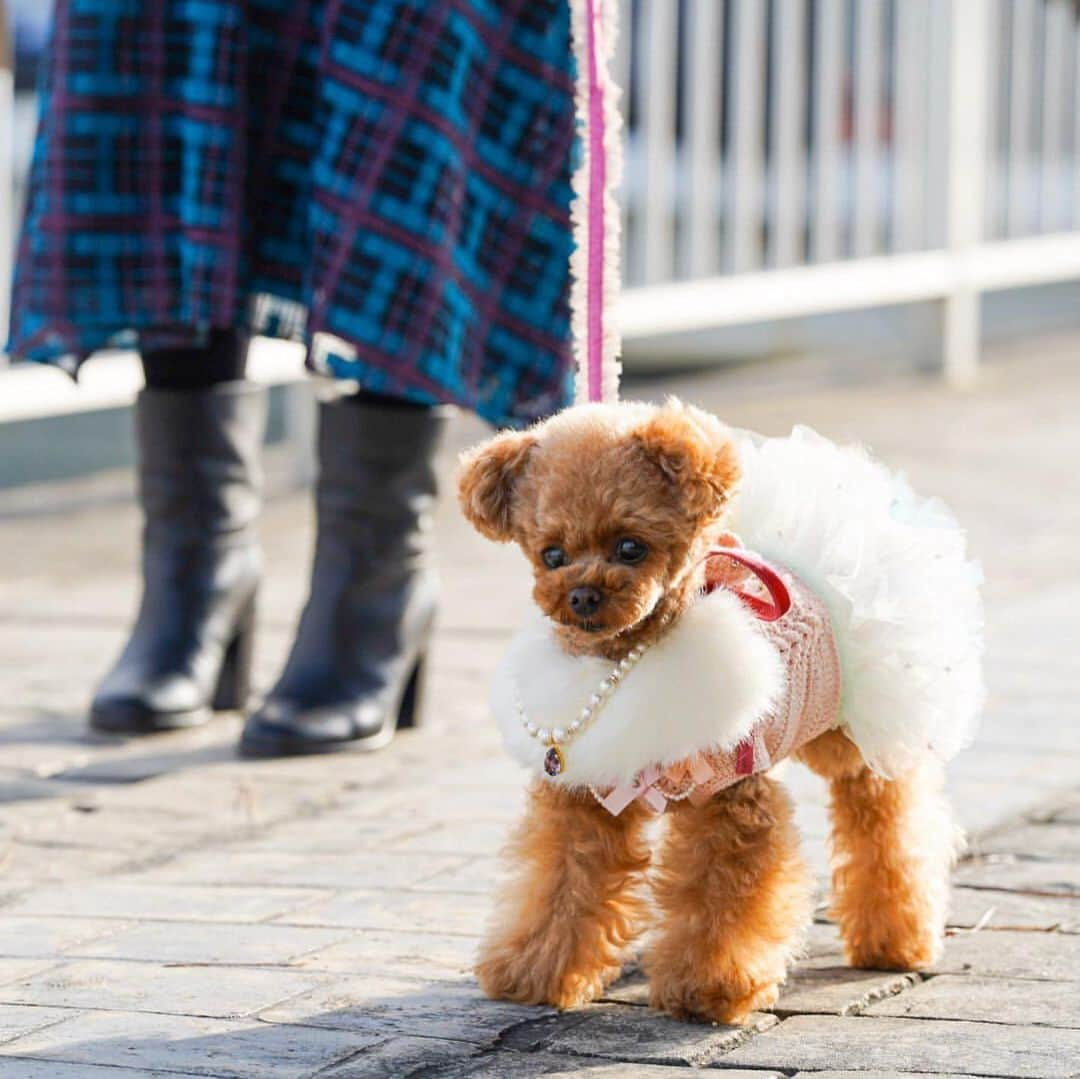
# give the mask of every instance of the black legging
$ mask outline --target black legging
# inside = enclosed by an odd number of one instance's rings
[[[233,329],[210,329],[206,345],[199,346],[143,351],[142,362],[146,386],[152,389],[178,391],[196,391],[245,378],[247,350],[250,338],[246,332]],[[345,399],[351,402],[407,409],[424,409],[431,406],[395,396],[360,390]]]
[[[205,345],[144,351],[141,356],[147,388],[163,390],[183,390],[192,391],[206,389],[221,383],[244,379],[249,338],[246,333],[232,329],[211,329]]]

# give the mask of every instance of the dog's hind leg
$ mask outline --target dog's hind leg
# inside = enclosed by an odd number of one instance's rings
[[[832,834],[833,915],[839,923],[848,960],[854,967],[911,970],[928,965],[938,954],[943,936],[950,872],[960,838],[943,793],[943,773],[940,764],[930,759],[895,779],[882,778],[867,767],[855,745],[839,731],[830,731],[799,751],[805,763],[829,781]]]
[[[571,791],[539,781],[530,790],[528,811],[508,849],[515,876],[498,899],[493,923],[481,949],[476,973],[482,989],[491,997],[529,1003],[549,1003],[563,1009],[578,1006],[595,998],[620,972],[623,953],[643,928],[646,910],[642,887],[651,856],[644,826],[649,812],[635,801],[616,818],[598,804],[591,794]]]
[[[738,1023],[755,1010],[772,1006],[811,919],[813,882],[800,850],[790,797],[782,786],[766,775],[755,775],[737,782],[698,807],[684,801],[669,807],[667,831],[653,888],[662,921],[646,958],[652,1004],[679,1017]]]

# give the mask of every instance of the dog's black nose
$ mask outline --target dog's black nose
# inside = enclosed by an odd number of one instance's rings
[[[571,590],[569,594],[569,602],[574,614],[581,618],[587,618],[596,612],[602,601],[602,594],[595,587],[581,586]]]

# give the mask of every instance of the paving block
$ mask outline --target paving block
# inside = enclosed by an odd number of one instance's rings
[[[127,852],[86,848],[65,850],[60,857],[53,847],[12,842],[7,852],[8,856],[3,871],[3,884],[25,890],[81,881],[88,877],[95,877],[113,873],[125,868],[131,863],[131,855]]]
[[[236,1022],[185,1016],[105,1011],[85,1012],[63,1024],[37,1032],[3,1048],[4,1052],[68,1063],[85,1069],[95,1066],[154,1070],[236,1079],[298,1079],[349,1057],[374,1042],[363,1033],[295,1028],[252,1022]],[[117,1073],[117,1079],[125,1079],[133,1073],[126,1070]]]
[[[462,893],[473,893],[483,895],[494,894],[506,875],[507,866],[505,862],[495,857],[472,857],[468,861],[460,862],[455,866],[441,870],[414,885],[418,891]]]
[[[955,883],[969,886],[1054,896],[1080,897],[1080,859],[1071,861],[1051,859],[1024,859],[1001,855],[973,861],[960,866],[954,877]]]
[[[265,924],[239,924],[147,922],[122,929],[110,936],[68,949],[68,955],[74,957],[150,961],[185,964],[225,964],[280,965],[298,963],[310,954],[342,940],[349,931]]]
[[[0,1048],[0,1079],[175,1079],[179,1076],[189,1076],[197,1073],[120,1068],[120,1067],[65,1063],[52,1060],[35,1060],[3,1056],[4,1050]]]
[[[70,885],[46,888],[21,898],[5,908],[4,913],[69,917],[238,922],[255,922],[283,915],[302,908],[326,893],[311,889],[280,889],[196,886],[177,883],[165,884],[150,883],[140,879],[88,882],[78,886]]]
[[[649,1003],[649,979],[644,970],[636,963],[628,963],[622,974],[616,981],[606,988],[600,1000],[604,1003],[615,1003],[647,1007]]]
[[[1036,809],[1024,815],[1030,820],[1041,823],[1050,822],[1066,824],[1080,824],[1080,791],[1073,790],[1063,793]]]
[[[11,916],[0,909],[0,957],[52,958],[65,951],[123,929],[123,923],[104,920],[61,918],[44,918]]]
[[[1080,821],[1073,824],[1062,823],[1024,824],[1000,830],[988,837],[974,839],[971,844],[972,855],[982,856],[993,854],[1076,861],[1080,859]]]
[[[477,819],[500,822],[507,826],[514,823],[524,808],[524,782],[519,786],[488,787],[478,784],[467,786],[452,786],[414,782],[399,791],[393,809],[402,820],[438,823],[449,822],[464,828]],[[347,815],[367,816],[373,809],[359,796],[354,802],[344,801],[340,810]],[[436,743],[426,748],[440,750],[444,753],[460,748],[457,738],[449,738],[442,747]],[[425,752],[423,759],[426,763],[432,761],[432,752]]]
[[[96,797],[82,799],[58,798],[46,803],[35,803],[19,813],[11,823],[13,837],[20,842],[50,847],[87,848],[93,850],[111,850],[144,857],[153,851],[174,848],[181,843],[190,842],[210,831],[212,824],[208,819],[193,818],[186,812],[175,812],[166,805],[156,809],[140,808],[135,814],[132,807],[98,804]],[[73,851],[68,857],[79,857]]]
[[[590,1009],[584,1020],[564,1030],[556,1029],[542,1047],[548,1051],[579,1056],[591,1056],[629,1062],[687,1066],[701,1066],[714,1060],[749,1038],[756,1032],[767,1029],[778,1021],[772,1015],[754,1015],[746,1026],[737,1027],[685,1022],[652,1010],[615,1004]]]
[[[939,1019],[967,1020],[999,1024],[1045,1026],[1080,1029],[1080,994],[1053,982],[971,976],[940,975],[921,983],[903,994],[872,1004],[864,1013],[868,1015]]]
[[[376,849],[399,850],[395,840],[415,826],[391,813],[364,819],[350,817],[346,824],[337,813],[328,812],[323,815],[284,821],[261,831],[257,834],[232,844],[231,849],[240,852],[270,851],[309,854],[338,853],[353,853],[360,849]]]
[[[178,819],[216,823],[219,835],[223,832],[236,833],[248,829],[264,828],[278,821],[309,823],[330,803],[332,787],[324,768],[322,784],[284,783],[247,762],[239,766],[231,754],[227,760],[199,768],[187,768],[138,783],[94,788],[91,803],[104,812],[130,812],[133,808],[153,814],[167,813]],[[214,734],[214,741],[234,748],[234,743],[219,731]]]
[[[437,1071],[438,1079],[539,1079],[543,1077],[550,1079],[663,1079],[703,1079],[716,1077],[718,1072],[694,1067],[680,1067],[676,1073],[666,1066],[621,1061],[607,1062],[594,1057],[577,1057],[560,1054],[495,1051]],[[756,1070],[735,1069],[722,1071],[723,1079],[782,1079],[781,1073]]]
[[[848,1070],[877,1076],[884,1072],[954,1073],[1014,1079],[1067,1079],[1074,1075],[1080,1054],[1080,1031],[1012,1026],[970,1022],[860,1017],[796,1016],[739,1047],[721,1060],[724,1067],[746,1066],[796,1071]]]
[[[901,993],[910,988],[918,979],[913,974],[859,970],[844,966],[795,971],[783,989],[776,1005],[770,1010],[781,1016],[800,1014],[822,1014],[843,1015],[860,1014],[873,1002]]]
[[[54,798],[57,794],[57,785],[49,780],[29,776],[23,773],[4,768],[0,772],[0,804],[21,802],[25,800]]]
[[[867,1072],[827,1070],[821,1071],[796,1073],[793,1079],[867,1079]],[[874,1079],[912,1079],[912,1073],[895,1071],[874,1071]],[[919,1079],[970,1079],[967,1075],[959,1073],[934,1073],[919,1073]]]
[[[1066,934],[1035,932],[993,931],[947,937],[943,957],[930,968],[929,973],[958,973],[989,976],[1040,979],[1074,983],[1080,982],[1080,937]]]
[[[355,931],[337,930],[320,932],[351,933],[347,938],[303,958],[297,964],[307,970],[356,974],[361,973],[377,974],[386,977],[422,977],[440,980],[470,975],[475,964],[478,942],[476,938],[443,933],[422,933],[364,929]]]
[[[394,838],[388,845],[388,849],[428,853],[449,853],[469,855],[494,855],[504,847],[511,833],[511,828],[505,822],[478,819],[446,824],[437,821],[421,828],[414,827]]]
[[[815,920],[808,928],[804,949],[804,957],[810,959],[831,956],[840,956],[843,952],[843,946],[838,925],[829,921],[823,920]]]
[[[315,887],[338,889],[391,889],[412,886],[443,871],[460,866],[464,860],[457,857],[363,850],[323,854],[235,850],[229,846],[182,856],[153,871],[154,881],[175,881],[193,884]]]
[[[209,966],[183,966],[103,960],[77,960],[0,986],[0,1002],[117,1010],[226,1018],[246,1016],[317,987],[320,977],[296,971],[268,968],[216,968]]]
[[[498,1040],[497,1048],[501,1050],[511,1050],[515,1052],[536,1052],[546,1045],[555,1034],[563,1034],[583,1022],[600,1007],[595,1004],[571,1011],[559,1012],[548,1010],[541,1011],[536,1018],[528,1019],[504,1031]]]
[[[70,1011],[54,1008],[17,1005],[0,1005],[0,1043],[8,1042],[39,1029],[62,1021],[75,1013]]]
[[[355,890],[309,905],[276,920],[290,924],[381,929],[398,932],[403,931],[441,932],[471,935],[481,935],[488,920],[493,900],[491,895]]]
[[[265,1021],[376,1033],[385,1038],[402,1035],[452,1039],[486,1045],[515,1024],[531,1020],[552,1010],[488,1000],[474,984],[432,984],[417,980],[372,977],[339,979],[313,992],[269,1009],[260,1015]]]
[[[46,716],[16,712],[13,716],[7,712],[0,722],[0,754],[4,762],[4,773],[43,780],[70,767],[76,767],[89,762],[100,749],[87,739],[85,723],[72,717]]]
[[[47,971],[57,966],[57,959],[30,959],[17,958],[13,959],[0,959],[0,987],[25,979],[32,977],[42,972]],[[4,999],[1,991],[0,999]]]
[[[405,1076],[437,1069],[440,1077],[445,1067],[455,1061],[474,1057],[480,1050],[468,1042],[422,1037],[396,1037],[362,1050],[353,1058],[340,1065],[320,1074],[320,1079],[399,1079]]]
[[[1064,897],[1031,896],[1020,893],[979,888],[955,887],[952,892],[947,923],[953,927],[972,928],[985,926],[990,929],[1048,930],[1055,929],[1064,932],[1080,933],[1080,910],[1074,900]]]

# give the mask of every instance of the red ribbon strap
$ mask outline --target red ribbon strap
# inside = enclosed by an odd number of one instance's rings
[[[789,591],[779,574],[758,556],[740,548],[719,547],[710,551],[709,557],[725,557],[741,565],[751,572],[763,586],[769,595],[769,601],[738,589],[731,589],[762,621],[773,622],[783,617],[791,609],[791,599]]]

